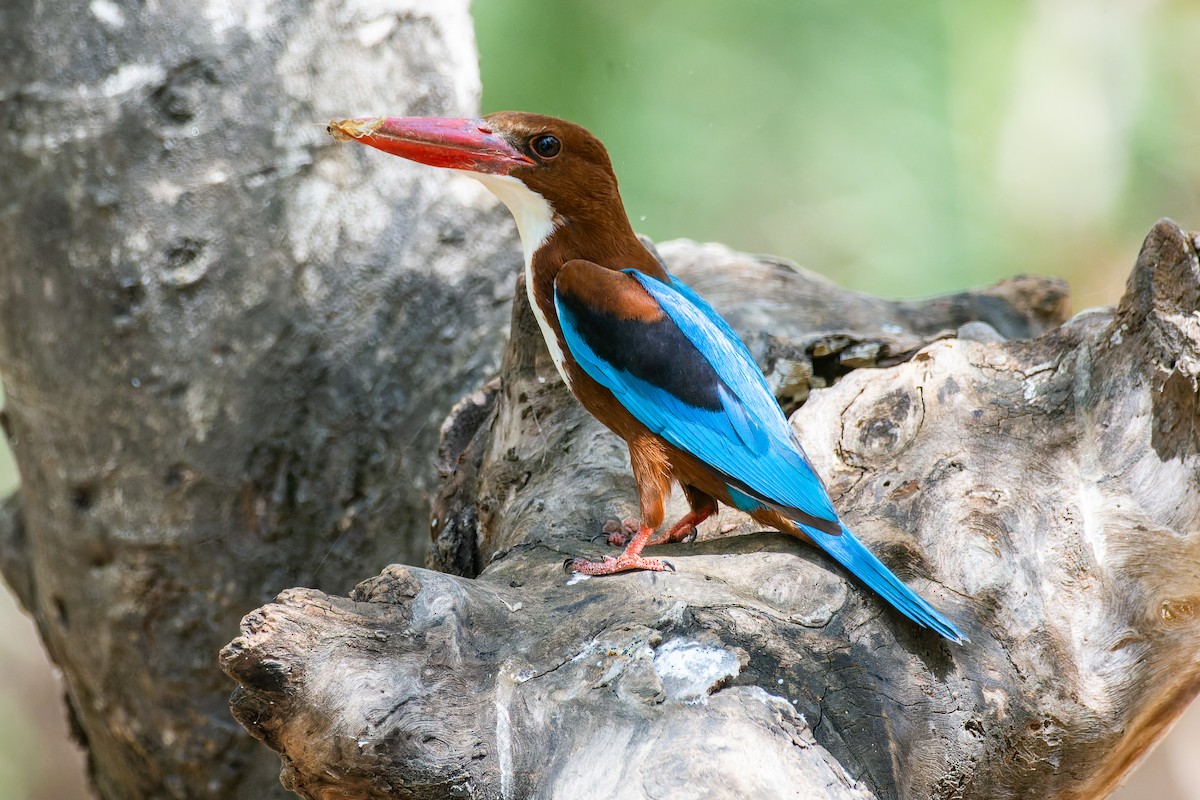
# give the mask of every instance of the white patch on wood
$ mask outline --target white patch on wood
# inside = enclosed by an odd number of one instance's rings
[[[1093,557],[1098,565],[1107,563],[1108,551],[1108,542],[1105,532],[1103,522],[1105,511],[1105,495],[1096,481],[1085,477],[1079,484],[1078,501],[1082,522],[1081,540],[1091,546]]]
[[[222,38],[231,31],[247,34],[256,39],[262,39],[276,21],[276,16],[271,13],[271,3],[267,0],[207,0],[201,10],[208,21],[214,34]]]
[[[509,712],[509,707],[516,682],[510,673],[508,666],[504,665],[499,671],[495,694],[496,729],[495,736],[500,775],[500,795],[503,800],[510,800],[512,796],[513,763],[512,758],[512,730]]]
[[[150,64],[131,63],[123,65],[105,79],[101,87],[101,93],[106,97],[115,97],[150,85],[159,83],[165,79],[166,72],[160,65]]]
[[[726,679],[736,676],[741,670],[740,662],[736,654],[724,648],[706,644],[687,638],[678,638],[665,643],[656,650],[653,663],[667,696],[677,701],[693,703],[706,701],[710,691]]]
[[[359,22],[354,32],[359,45],[364,48],[371,48],[384,42],[394,31],[399,21],[398,17],[389,14]]]
[[[111,0],[93,0],[89,5],[90,12],[103,24],[114,29],[122,29],[125,25],[125,17],[120,7]]]
[[[532,264],[533,256],[556,228],[555,213],[549,202],[540,194],[530,189],[520,180],[509,176],[467,172],[472,177],[480,181],[507,206],[514,217],[523,246],[527,296],[539,325],[555,366],[565,383],[570,387],[570,382],[565,366],[565,356],[559,344],[558,336],[535,297]]]

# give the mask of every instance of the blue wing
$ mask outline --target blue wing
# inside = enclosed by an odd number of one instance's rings
[[[653,299],[656,313],[624,311],[620,298],[631,290],[619,282],[622,276],[586,262],[569,262],[555,285],[555,304],[567,348],[586,374],[610,391],[637,420],[671,444],[708,464],[726,480],[734,504],[748,512],[769,505],[796,521],[817,544],[910,618],[958,642],[963,634],[894,575],[841,524],[822,483],[806,457],[751,354],[727,323],[701,298],[676,278],[669,284],[635,270],[624,271]],[[606,282],[605,292],[594,291],[596,282]],[[582,289],[587,281],[592,284],[588,297]]]
[[[792,511],[806,521],[836,532],[836,513],[818,476],[809,464],[751,355],[727,324],[702,300],[634,270],[627,273],[654,298],[659,320],[621,319],[612,313],[603,313],[556,285],[555,302],[568,350],[586,373],[612,393],[641,423],[676,447],[699,458],[729,479],[730,485],[756,501]]]

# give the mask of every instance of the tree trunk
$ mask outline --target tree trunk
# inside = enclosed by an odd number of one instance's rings
[[[228,714],[229,683],[214,661],[244,613],[294,583],[342,593],[383,564],[423,557],[439,426],[455,400],[497,369],[518,251],[509,215],[474,184],[333,143],[321,122],[351,113],[476,113],[479,86],[466,0],[239,4],[121,2],[83,4],[71,14],[56,4],[20,2],[0,6],[0,186],[0,368],[6,392],[6,422],[23,485],[2,516],[0,564],[65,676],[71,715],[88,752],[93,783],[104,798],[282,796],[274,757],[247,736]]]
[[[667,266],[707,297],[744,334],[780,396],[792,402],[820,385],[791,419],[850,526],[899,574],[961,625],[972,641],[959,647],[915,627],[818,552],[726,510],[695,542],[660,549],[678,571],[579,580],[563,573],[564,558],[605,552],[588,538],[636,508],[624,447],[572,401],[549,362],[527,306],[519,298],[500,379],[458,406],[447,426],[442,456],[449,474],[434,511],[435,563],[476,579],[393,565],[344,599],[295,588],[249,616],[221,658],[241,686],[232,702],[239,721],[283,757],[283,783],[304,797],[517,798],[1093,798],[1108,793],[1200,691],[1200,434],[1197,381],[1200,371],[1200,241],[1164,220],[1150,232],[1119,307],[1085,312],[1056,327],[1067,307],[1061,284],[1022,278],[985,291],[922,303],[893,303],[850,293],[782,265],[687,242],[662,247]]]

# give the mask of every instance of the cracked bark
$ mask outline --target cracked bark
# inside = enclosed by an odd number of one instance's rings
[[[230,683],[214,662],[244,613],[296,582],[344,594],[364,575],[394,560],[417,562],[425,551],[438,426],[456,400],[497,369],[517,254],[509,215],[474,185],[388,161],[369,166],[363,154],[334,144],[318,122],[351,112],[476,113],[479,87],[467,2],[205,4],[116,0],[66,13],[56,4],[20,2],[0,5],[0,187],[0,368],[6,393],[5,428],[12,441],[23,487],[0,515],[0,565],[65,677],[70,714],[87,750],[94,787],[104,798],[262,798],[289,796],[278,784],[276,760],[230,719]]]
[[[752,797],[1091,798],[1109,792],[1200,691],[1200,437],[1196,406],[1200,356],[1198,240],[1164,220],[1149,233],[1120,305],[1065,318],[1066,298],[1060,284],[1026,277],[978,292],[919,303],[894,303],[847,292],[808,274],[712,245],[666,243],[661,254],[671,269],[704,293],[745,337],[780,395],[791,402],[832,377],[834,386],[811,394],[791,419],[849,523],[892,568],[961,624],[973,641],[959,648],[915,628],[817,552],[781,535],[756,530],[728,508],[694,542],[659,549],[679,570],[579,581],[562,573],[563,559],[606,549],[587,540],[608,520],[633,513],[635,497],[622,444],[581,411],[555,376],[527,306],[518,298],[500,378],[459,405],[444,429],[445,484],[434,509],[432,565],[459,576],[397,565],[359,586],[348,600],[297,588],[250,615],[221,661],[241,685],[232,702],[239,721],[282,756],[284,784],[306,797]]]

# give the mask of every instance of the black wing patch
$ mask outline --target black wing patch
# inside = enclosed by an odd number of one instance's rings
[[[571,323],[597,356],[623,371],[673,395],[690,406],[716,412],[722,409],[719,391],[723,383],[712,366],[672,320],[664,314],[656,321],[622,318],[615,314],[593,308],[568,293],[559,293],[560,307],[571,316]]]

